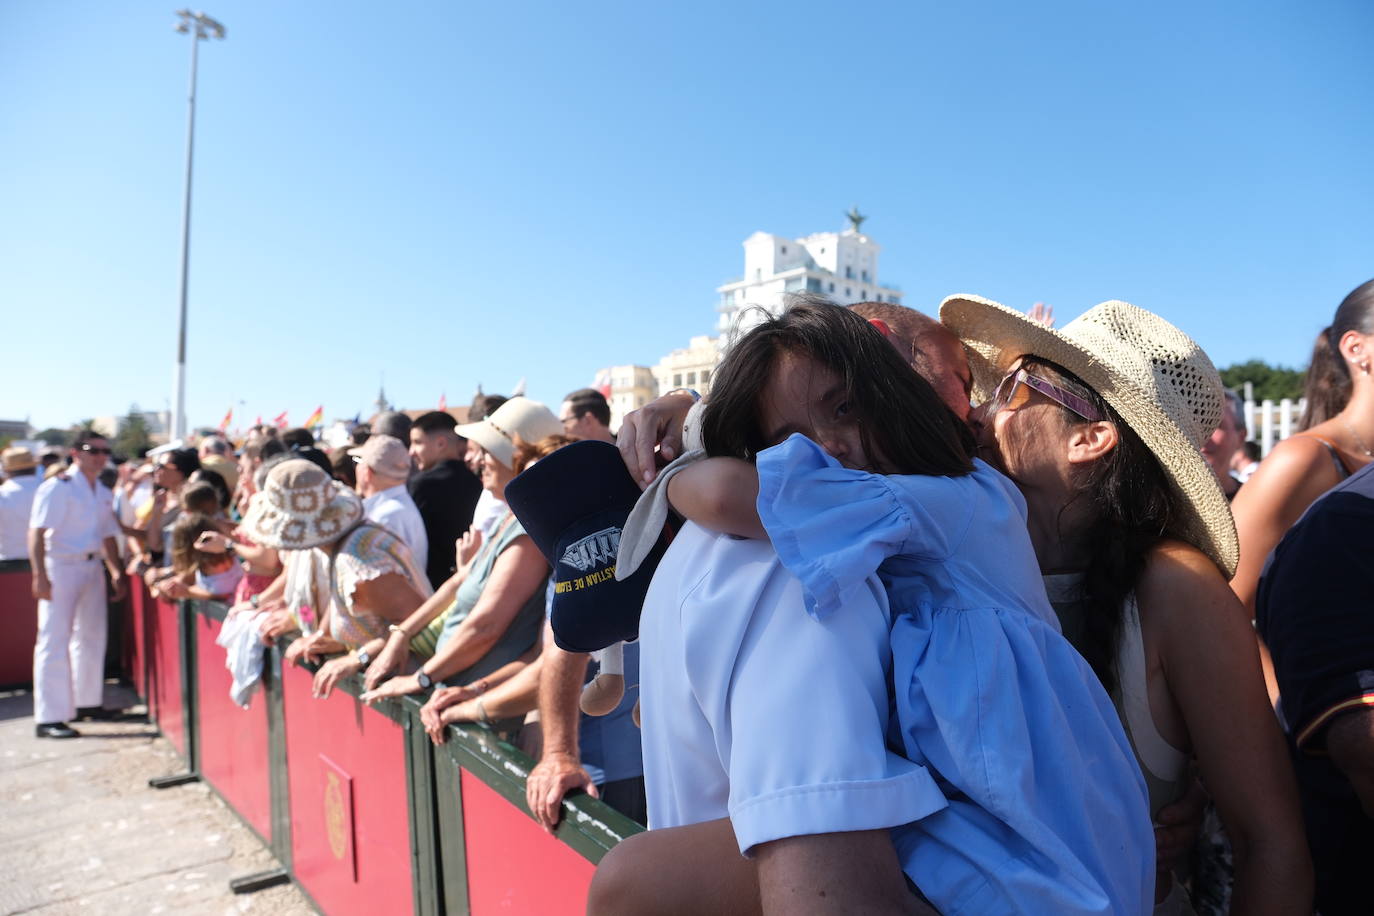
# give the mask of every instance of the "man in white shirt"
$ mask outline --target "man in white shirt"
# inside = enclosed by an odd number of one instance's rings
[[[428,559],[428,538],[422,517],[406,486],[411,469],[409,450],[399,439],[386,435],[372,435],[363,446],[348,450],[357,462],[357,491],[364,499],[364,508],[366,519],[384,526],[406,544],[419,568],[426,569]]]
[[[34,704],[37,737],[70,738],[80,734],[66,724],[72,718],[110,719],[113,714],[103,708],[103,671],[107,632],[106,585],[101,566],[102,553],[118,598],[125,588],[116,539],[121,530],[112,510],[112,492],[97,480],[111,453],[106,438],[88,430],[78,436],[71,450],[72,468],[39,485],[32,507],[28,535],[34,597],[38,599],[38,634],[34,657]]]
[[[38,462],[31,450],[21,447],[12,447],[4,450],[0,459],[6,479],[0,486],[0,561],[28,559],[27,535],[32,504],[42,479],[36,472]]]

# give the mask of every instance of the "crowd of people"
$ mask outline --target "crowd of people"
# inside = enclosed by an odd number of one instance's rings
[[[1246,438],[1242,403],[1186,331],[1135,305],[1106,301],[1062,326],[974,296],[949,297],[936,318],[890,303],[835,304],[801,296],[733,341],[706,397],[679,388],[626,418],[617,436],[603,395],[575,390],[554,410],[524,397],[478,396],[461,425],[449,412],[383,414],[332,453],[306,431],[256,427],[237,445],[217,436],[108,467],[108,440],[86,430],[47,481],[32,452],[6,449],[0,497],[0,558],[29,557],[40,616],[34,680],[37,735],[74,738],[73,720],[100,718],[105,599],[136,576],[157,595],[225,600],[262,640],[287,639],[286,660],[315,662],[318,697],[356,674],[366,700],[423,695],[421,719],[436,744],[451,723],[482,722],[533,755],[526,802],[539,824],[553,830],[568,792],[587,791],[652,828],[611,851],[592,885],[592,912],[1295,913],[1368,912],[1360,867],[1374,847],[1374,630],[1364,609],[1373,570],[1374,280],[1350,292],[1315,345],[1302,428],[1263,458]],[[645,490],[599,532],[617,579],[653,578],[633,604],[624,647],[572,640],[578,617],[609,611],[568,597],[564,554],[541,536],[542,508],[516,505],[516,481],[534,465],[570,494],[600,460]],[[598,667],[576,646],[620,679],[603,716],[578,708]]]

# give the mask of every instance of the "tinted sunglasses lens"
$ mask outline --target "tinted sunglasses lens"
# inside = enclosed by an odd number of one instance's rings
[[[92,454],[103,455],[109,455],[112,453],[110,449],[106,448],[86,446],[82,446],[82,451]]]

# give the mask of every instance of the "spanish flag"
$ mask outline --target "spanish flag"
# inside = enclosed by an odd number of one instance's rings
[[[218,427],[221,432],[227,431],[232,420],[232,416],[233,412],[231,407],[226,413]]]
[[[323,418],[323,408],[322,405],[316,408],[305,421],[302,425],[307,429],[315,427],[322,424]]]

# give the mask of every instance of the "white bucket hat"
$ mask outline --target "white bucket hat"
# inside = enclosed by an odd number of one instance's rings
[[[1051,361],[1074,374],[1105,399],[1155,455],[1188,512],[1175,534],[1203,551],[1229,579],[1234,573],[1240,552],[1231,510],[1200,448],[1219,423],[1224,404],[1223,386],[1217,371],[1203,350],[1180,329],[1153,313],[1121,301],[1104,301],[1056,331],[1006,306],[969,294],[947,297],[940,307],[940,321],[962,340],[968,354],[976,402],[988,399],[1014,359],[1028,355]]]
[[[512,397],[485,419],[477,422],[458,426],[455,431],[457,435],[475,441],[507,468],[512,469],[517,436],[523,443],[534,444],[550,436],[563,433],[563,425],[544,404],[522,397]]]
[[[289,459],[273,466],[267,475],[262,490],[256,494],[242,523],[242,528],[254,542],[277,549],[301,550],[333,542],[363,518],[363,506],[358,494],[332,478],[313,462],[305,459]]]

